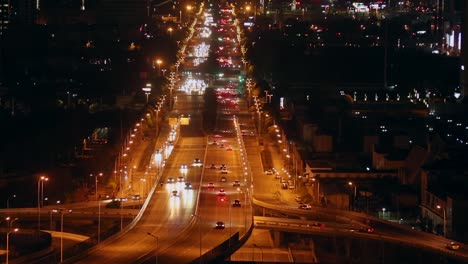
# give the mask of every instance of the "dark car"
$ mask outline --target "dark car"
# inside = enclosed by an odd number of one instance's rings
[[[218,229],[224,229],[225,227],[225,226],[224,222],[218,221],[216,224],[215,228]]]
[[[375,229],[371,227],[363,227],[359,229],[360,232],[367,233],[374,233]]]
[[[241,207],[241,203],[240,200],[236,199],[236,201],[235,199],[232,205],[234,207]]]
[[[325,228],[326,227],[325,224],[317,222],[315,222],[312,224],[312,228],[313,227]]]
[[[186,182],[185,185],[185,189],[187,190],[192,189],[192,184],[188,182]]]
[[[446,244],[446,248],[452,250],[458,250],[460,248],[460,244],[457,243],[452,241],[452,242]]]

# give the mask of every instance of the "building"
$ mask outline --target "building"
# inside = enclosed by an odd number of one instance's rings
[[[468,201],[465,187],[467,183],[466,178],[467,171],[465,165],[467,160],[463,159],[440,160],[423,167],[423,171],[421,179],[421,208],[423,228],[428,232],[436,233],[458,241],[468,242],[468,228],[465,223],[468,219],[467,208],[468,210]]]
[[[3,35],[4,33],[8,28],[10,21],[10,14],[11,10],[10,1],[8,0],[1,0],[0,3],[0,35]]]

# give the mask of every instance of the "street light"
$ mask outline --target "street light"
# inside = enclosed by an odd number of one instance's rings
[[[159,237],[157,236],[155,236],[149,232],[147,232],[147,236],[148,235],[156,239],[156,243],[155,256],[155,263],[158,264],[158,253],[159,241]]]
[[[350,181],[348,183],[349,186],[354,186],[353,198],[352,203],[352,208],[354,211],[355,207],[355,203],[357,191],[357,186],[356,184],[352,184],[354,183]]]
[[[38,188],[37,193],[37,197],[38,215],[38,230],[40,230],[40,213],[41,203],[42,205],[41,200],[43,196],[43,183],[44,181],[48,181],[48,178],[44,176],[40,176],[42,177],[39,177],[37,187]]]
[[[152,87],[151,89],[151,84],[149,83],[147,83],[142,89],[144,92],[146,96],[146,104],[148,104],[149,96],[150,92],[151,94]]]
[[[96,201],[98,201],[98,244],[100,241],[100,218],[101,214],[100,201],[101,200],[100,198],[98,199],[98,176],[101,177],[103,176],[103,173],[101,173],[94,175],[95,177],[95,197]],[[93,174],[90,174],[90,176],[93,176]]]
[[[319,205],[320,203],[320,183],[316,178],[312,178],[312,181],[315,183],[317,183],[317,201]]]
[[[7,250],[6,255],[6,264],[8,264],[10,259],[10,235],[11,233],[15,233],[18,232],[19,229],[17,228],[10,230],[7,232],[7,239],[6,252]]]
[[[170,38],[172,38],[172,35],[173,29],[174,28],[170,27],[166,30],[169,32]]]
[[[72,210],[70,209],[68,210],[64,208],[60,208],[58,209],[54,209],[53,212],[59,212],[61,216],[61,228],[60,245],[60,263],[63,263],[63,217],[65,212],[72,212]]]
[[[156,128],[156,135],[158,135],[159,125],[159,114],[160,108],[159,106],[156,110],[155,108],[156,116],[156,122],[155,120]]]
[[[443,229],[444,237],[448,236],[445,234],[447,234],[446,231],[446,209],[443,207],[439,205],[435,206],[438,208],[436,209],[442,209],[443,211]]]
[[[189,12],[194,8],[190,5],[187,5],[186,8],[188,12],[189,10]]]
[[[9,213],[10,203],[9,203],[11,198],[16,198],[16,194],[12,194],[14,195],[9,195],[9,197],[8,197],[6,202],[7,210],[8,215]]]
[[[169,111],[172,111],[172,100],[173,100],[172,96],[172,92],[174,88],[172,85],[169,87],[170,92],[169,101]]]
[[[158,66],[158,74],[160,77],[161,68],[162,60],[161,59],[157,59],[156,62]]]

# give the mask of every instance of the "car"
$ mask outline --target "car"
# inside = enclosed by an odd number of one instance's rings
[[[295,201],[298,202],[302,202],[302,197],[300,196],[296,196]]]
[[[174,183],[175,182],[174,178],[170,177],[167,179],[168,184],[169,183]]]
[[[232,147],[230,146],[229,146],[225,149],[228,151],[232,151]]]
[[[266,170],[265,173],[267,175],[272,175],[273,173],[273,171],[271,170]]]
[[[457,250],[461,247],[460,246],[458,243],[451,241],[453,242],[450,242],[446,244],[446,248],[452,250]]]
[[[173,190],[172,192],[172,196],[176,197],[180,195],[179,194],[177,190]]]
[[[236,201],[235,199],[232,205],[234,207],[241,207],[241,203],[240,200],[236,199]]]
[[[299,207],[299,209],[310,210],[312,209],[312,206],[309,204],[300,204]]]
[[[281,177],[278,172],[276,175],[275,173],[275,179],[280,179]]]
[[[218,196],[226,196],[226,193],[224,189],[220,189],[218,193]]]
[[[216,221],[215,229],[224,229],[225,227],[225,226],[224,222],[218,221],[217,223]]]
[[[185,185],[185,189],[187,190],[192,189],[192,184],[188,182],[186,182]]]
[[[202,166],[202,163],[200,159],[198,158],[194,159],[193,167],[194,166]]]
[[[228,173],[227,169],[222,169],[221,172],[221,174],[227,174]]]
[[[179,176],[177,180],[179,182],[184,182],[185,181],[184,177],[180,176]]]
[[[220,166],[220,170],[227,169],[226,165],[225,164],[221,164]]]
[[[240,185],[240,181],[239,180],[235,180],[233,183],[233,187],[239,187]]]
[[[213,136],[216,138],[221,138],[222,136],[217,134]]]
[[[211,164],[209,168],[212,169],[216,169],[216,165],[215,164]]]
[[[286,183],[282,183],[282,187],[281,185],[282,189],[288,189],[288,187]]]
[[[220,148],[224,148],[224,144],[220,144],[219,146]]]
[[[214,142],[213,140],[211,144],[213,145],[217,145],[218,144],[216,140],[214,140]]]
[[[210,182],[210,184],[209,182],[207,187],[210,188],[214,188],[214,183]]]
[[[220,178],[220,182],[227,182],[227,178],[223,176]]]
[[[182,170],[187,170],[188,168],[186,164],[182,164],[180,168]]]
[[[374,228],[370,227],[363,227],[359,229],[359,232],[368,233],[374,233],[375,229],[374,231]]]
[[[137,194],[133,196],[132,199],[133,200],[140,200],[141,198],[139,194]]]
[[[315,222],[310,226],[315,227],[324,228],[327,226],[325,224],[317,222]]]

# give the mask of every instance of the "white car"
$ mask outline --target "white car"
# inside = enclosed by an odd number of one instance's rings
[[[221,174],[227,174],[228,173],[227,169],[222,169],[221,172]]]
[[[198,158],[197,157],[194,161],[193,166],[202,166],[202,163],[200,159]]]
[[[268,175],[272,175],[273,173],[273,171],[272,170],[269,170],[265,171],[265,174]]]

